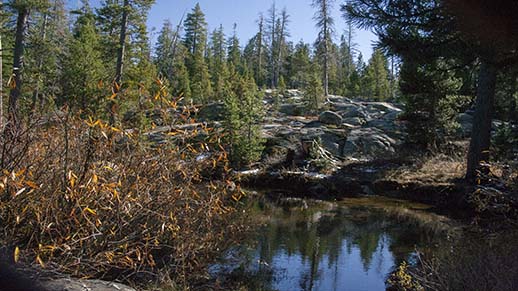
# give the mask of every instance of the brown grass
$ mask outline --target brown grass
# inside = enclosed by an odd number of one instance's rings
[[[435,184],[450,183],[456,179],[460,179],[464,177],[466,169],[466,166],[464,160],[456,157],[447,156],[443,154],[439,154],[431,157],[426,157],[421,160],[416,161],[414,165],[407,167],[397,169],[387,174],[388,179],[396,180],[401,183],[416,182],[416,181],[428,184]]]

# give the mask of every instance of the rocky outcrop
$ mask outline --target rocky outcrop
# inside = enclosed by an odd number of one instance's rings
[[[269,111],[266,123],[263,127],[263,135],[267,140],[267,152],[288,152],[287,148],[301,150],[300,155],[308,154],[308,145],[313,141],[318,141],[324,149],[340,159],[356,159],[369,160],[381,157],[388,158],[395,155],[399,146],[403,143],[406,137],[404,122],[397,120],[402,111],[397,105],[385,102],[356,101],[340,96],[329,96],[324,106],[327,110],[320,113],[318,118],[303,116],[305,107],[301,102],[301,93],[295,90],[290,90],[289,104],[282,104],[278,113],[274,110]]]

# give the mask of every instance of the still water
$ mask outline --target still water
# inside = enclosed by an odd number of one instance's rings
[[[386,290],[385,282],[390,272],[404,260],[411,263],[416,261],[415,248],[431,248],[447,235],[443,222],[424,212],[425,206],[406,206],[394,201],[351,200],[345,203],[313,202],[297,200],[287,200],[276,204],[264,201],[256,203],[252,209],[252,219],[262,223],[251,243],[229,253],[226,264],[219,265],[219,272],[224,269],[246,285],[251,290],[277,290],[281,291],[304,290],[318,291],[347,290],[361,291]]]

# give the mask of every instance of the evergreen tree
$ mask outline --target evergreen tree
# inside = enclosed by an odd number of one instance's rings
[[[353,73],[356,69],[354,61],[354,56],[352,46],[352,38],[351,33],[346,34],[342,35],[339,50],[339,55],[338,74],[337,72],[339,82],[338,87],[338,94],[345,96],[351,97],[353,92],[350,91],[352,84],[352,78]]]
[[[408,121],[408,140],[412,143],[425,147],[434,148],[439,144],[439,132],[444,130],[452,122],[444,117],[444,113],[439,106],[444,99],[449,95],[456,95],[462,83],[455,75],[444,68],[447,67],[444,61],[439,61],[429,64],[421,64],[418,62],[410,60],[405,60],[401,69],[401,78],[400,86],[402,95],[405,105],[405,116]]]
[[[224,100],[225,107],[226,111],[224,125],[227,132],[227,141],[230,147],[230,157],[234,166],[239,168],[247,165],[260,159],[263,148],[264,141],[261,137],[260,124],[263,115],[262,100],[261,96],[257,91],[257,87],[251,75],[245,72],[244,76],[238,75],[232,67],[231,69],[232,91],[228,92]]]
[[[276,47],[277,41],[278,43],[277,37],[278,27],[277,29],[278,23],[278,17],[277,10],[275,2],[273,2],[272,5],[268,11],[268,16],[266,20],[266,31],[268,43],[268,74],[269,82],[268,80],[269,85],[272,89],[276,87],[276,83],[275,76],[277,62],[276,51],[277,53]]]
[[[187,54],[188,54],[186,49],[182,43],[178,44],[176,56],[175,58],[173,71],[174,73],[171,80],[172,93],[176,96],[182,96],[188,101],[192,101],[191,84],[189,74],[185,61]]]
[[[276,32],[277,36],[276,38],[277,42],[275,44],[275,58],[274,63],[275,61],[274,82],[275,86],[279,85],[281,74],[283,73],[284,63],[285,58],[288,54],[286,37],[289,37],[288,25],[289,23],[289,16],[285,7],[281,12],[280,16],[277,20],[278,24],[276,26],[277,31]]]
[[[173,50],[175,39],[175,32],[171,23],[169,20],[166,20],[163,25],[161,30],[159,33],[155,49],[155,56],[156,54],[155,62],[159,75],[165,77],[171,84],[173,76],[175,62],[175,58]]]
[[[314,17],[316,24],[317,28],[320,30],[318,35],[317,42],[317,47],[321,47],[321,51],[320,53],[323,59],[323,64],[322,73],[323,79],[324,93],[326,96],[329,95],[329,75],[330,57],[330,53],[332,42],[332,36],[334,29],[334,20],[331,15],[332,7],[334,0],[313,0],[313,5],[317,10]]]
[[[113,70],[113,80],[120,84],[125,79],[125,75],[131,73],[131,77],[127,81],[138,82],[144,77],[149,80],[149,76],[139,76],[138,73],[143,73],[151,62],[146,23],[147,19],[148,13],[155,0],[103,0],[100,6],[97,10],[97,17],[98,25],[101,35],[101,44],[103,60],[109,70]],[[130,68],[127,70],[123,69],[126,65]],[[134,68],[141,68],[140,72]]]
[[[233,64],[236,68],[240,68],[241,66],[241,52],[240,47],[239,40],[237,36],[237,24],[234,24],[233,29],[233,35],[229,38],[228,43],[228,57],[227,59],[229,63]]]
[[[320,75],[314,71],[310,73],[308,81],[304,91],[304,96],[307,108],[310,113],[318,113],[322,104],[324,97],[325,97]]]
[[[26,58],[27,76],[27,83],[32,90],[32,95],[30,108],[34,111],[39,103],[40,110],[47,100],[51,100],[59,94],[60,89],[58,85],[60,81],[61,69],[63,65],[61,61],[66,53],[66,47],[61,45],[55,45],[65,43],[69,35],[67,19],[65,9],[65,2],[62,0],[49,0],[49,5],[40,11],[34,12],[30,20],[35,24],[30,27],[28,34],[28,46]]]
[[[201,8],[198,2],[191,12],[187,16],[184,22],[185,36],[183,41],[188,53],[186,60],[186,64],[189,74],[191,94],[194,102],[201,103],[206,103],[212,95],[211,79],[205,59],[207,38],[207,24],[205,20],[205,16],[201,9]]]
[[[69,51],[64,61],[62,80],[63,93],[59,99],[59,104],[67,103],[74,108],[78,108],[84,111],[90,111],[94,112],[99,108],[101,93],[98,85],[104,77],[105,72],[100,51],[100,42],[98,33],[96,29],[96,19],[87,1],[84,1],[80,13],[75,22],[73,29],[73,35],[69,40],[67,46]]]
[[[24,54],[26,47],[26,40],[29,15],[31,11],[45,9],[50,4],[45,0],[11,0],[8,4],[11,9],[16,13],[16,21],[15,38],[13,50],[13,60],[11,88],[9,97],[8,110],[8,118],[14,128],[18,127],[19,119],[19,110],[18,108],[19,100],[22,94],[24,69]]]
[[[306,87],[309,78],[311,66],[311,62],[310,49],[309,45],[301,41],[295,46],[294,52],[292,55],[290,61],[290,68],[289,72],[290,78],[289,82],[291,88],[301,89]]]
[[[489,2],[480,0],[476,1],[439,1],[429,0],[425,1],[381,0],[354,0],[343,7],[349,16],[362,27],[374,28],[379,36],[381,45],[406,60],[421,65],[429,65],[445,59],[463,65],[457,66],[457,70],[466,69],[466,65],[480,59],[479,74],[477,85],[477,98],[475,114],[468,158],[466,178],[473,179],[481,161],[488,161],[490,157],[491,133],[491,122],[498,72],[511,63],[516,65],[518,43],[515,38],[506,37],[507,33],[516,30],[517,23],[514,15],[518,10],[514,2],[507,1]],[[496,30],[505,33],[495,33]]]
[[[266,51],[267,51],[265,44],[265,24],[264,18],[261,13],[257,22],[258,24],[258,31],[256,35],[252,38],[250,40],[246,46],[243,53],[243,57],[247,64],[249,69],[253,74],[256,83],[259,87],[263,87],[266,83],[267,67]]]
[[[227,50],[225,44],[225,36],[222,24],[218,29],[214,30],[211,36],[210,48],[211,56],[209,64],[209,68],[211,73],[212,85],[213,90],[214,88],[214,98],[217,100],[223,100],[225,95],[228,91],[228,81],[229,75],[227,61]]]
[[[171,22],[168,20],[165,21],[157,39],[157,43],[155,51],[156,56],[155,63],[159,74],[167,79],[171,90],[171,93],[176,96],[182,96],[185,98],[190,100],[191,96],[189,74],[185,64],[185,60],[187,53],[186,49],[180,41],[179,43],[180,25],[173,29]]]
[[[363,84],[364,96],[379,101],[388,99],[390,96],[390,86],[389,77],[388,66],[386,58],[380,50],[376,49],[373,53],[370,60],[368,65],[365,70],[364,80]]]

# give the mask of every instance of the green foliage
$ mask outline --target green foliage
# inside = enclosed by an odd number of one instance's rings
[[[415,63],[410,60],[406,60],[403,64],[400,74],[400,86],[403,100],[405,104],[405,114],[406,118],[409,122],[407,128],[409,142],[425,147],[436,147],[441,141],[439,133],[446,130],[447,132],[456,110],[450,106],[455,103],[455,98],[462,98],[460,97],[450,97],[451,100],[445,99],[449,96],[455,96],[460,88],[461,84],[461,80],[457,78],[450,71],[443,69],[448,65],[444,62],[436,62],[429,64],[421,64]]]
[[[205,16],[198,3],[189,14],[187,14],[184,24],[185,33],[184,42],[187,52],[185,64],[189,73],[190,88],[192,99],[195,103],[207,103],[212,95],[212,91],[211,80],[208,66],[205,60],[206,45],[207,37],[207,24],[205,20]]]
[[[126,51],[124,57],[124,62],[127,67],[123,72],[123,80],[127,80],[134,85],[141,83],[149,86],[156,75],[155,70],[151,65],[149,42],[146,25],[148,13],[155,0],[128,0],[129,7],[124,8],[122,1],[114,0],[102,0],[100,7],[96,10],[97,22],[97,26],[100,32],[101,54],[104,63],[108,72],[114,75],[116,65],[116,61],[119,48],[119,41],[121,26],[122,14],[125,9],[129,9],[128,26],[126,42]]]
[[[191,84],[188,70],[185,64],[185,59],[182,53],[179,53],[179,55],[175,61],[173,68],[174,69],[174,73],[172,77],[171,86],[173,95],[178,96],[183,96],[187,100],[192,100]],[[185,49],[182,44],[179,44],[179,51],[185,52]]]
[[[304,96],[306,105],[308,112],[313,113],[318,113],[323,101],[324,95],[324,88],[323,90],[321,79],[318,73],[314,72],[309,75],[309,79],[304,91]]]
[[[369,99],[373,99],[378,101],[387,100],[390,96],[390,88],[388,66],[387,59],[379,49],[375,50],[365,70],[365,74],[362,81],[363,96]]]
[[[498,127],[494,136],[493,137],[493,151],[496,157],[503,159],[516,159],[516,149],[518,149],[518,125],[510,123],[505,123]]]
[[[309,45],[301,41],[295,46],[295,50],[290,59],[289,66],[289,77],[290,75],[289,83],[291,88],[295,89],[299,89],[304,88],[307,84],[309,78],[311,66],[310,48]]]
[[[48,103],[52,104],[53,99],[60,94],[62,88],[58,85],[61,79],[62,67],[64,67],[63,60],[67,52],[67,47],[62,45],[56,45],[56,43],[66,43],[70,35],[66,16],[65,5],[65,1],[61,0],[48,1],[48,5],[41,9],[33,11],[32,20],[34,24],[29,26],[25,59],[25,83],[28,88],[32,89],[30,101],[30,110],[42,109]]]
[[[68,53],[64,60],[63,75],[62,79],[63,93],[58,104],[68,103],[71,107],[83,110],[89,112],[96,112],[101,107],[102,89],[102,81],[105,74],[105,68],[102,62],[102,57],[100,51],[100,43],[95,24],[95,16],[87,5],[86,6],[82,8],[82,13],[77,18],[73,28],[73,34],[68,43]]]
[[[228,93],[224,101],[226,111],[224,125],[227,135],[227,141],[230,147],[230,158],[234,166],[239,168],[250,164],[260,159],[264,146],[264,141],[261,136],[261,128],[260,124],[263,114],[262,95],[257,92],[256,84],[250,76],[241,77],[233,71],[232,78],[232,83],[233,91]]]
[[[287,87],[283,76],[280,76],[279,81],[278,89],[278,93],[284,96],[287,92]]]
[[[438,124],[438,128],[439,132],[445,135],[449,135],[453,134],[458,130],[460,126],[457,120],[459,113],[466,111],[472,103],[473,99],[473,96],[455,95],[447,95],[439,100],[438,105],[437,114]]]
[[[233,34],[228,41],[228,62],[237,68],[240,68],[241,64],[241,53],[239,41],[236,30],[237,25],[235,23],[234,26],[234,32]]]

